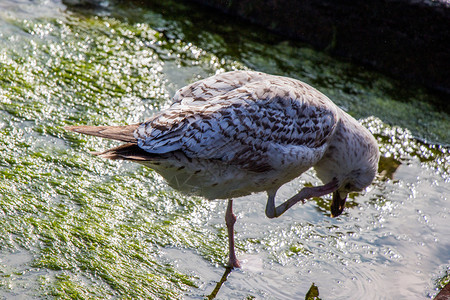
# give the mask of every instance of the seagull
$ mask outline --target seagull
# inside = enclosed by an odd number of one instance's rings
[[[268,218],[278,217],[298,202],[304,203],[305,199],[323,196],[332,193],[331,217],[339,216],[343,212],[348,192],[361,191],[371,184],[377,172],[379,153],[377,142],[370,132],[352,117],[337,106],[326,96],[307,84],[295,79],[252,71],[233,71],[212,76],[181,88],[173,96],[173,105],[141,123],[122,126],[67,126],[67,130],[124,142],[120,146],[92,154],[108,159],[132,161],[150,167],[162,176],[170,186],[184,193],[201,196],[207,199],[227,199],[228,203],[225,218],[228,232],[229,268],[241,267],[234,250],[234,226],[236,219],[232,207],[234,198],[265,191],[268,196],[265,213]],[[296,178],[311,167],[315,169],[317,177],[325,184],[313,187],[304,187],[295,195],[278,206],[275,205],[275,197],[278,189],[284,184]]]

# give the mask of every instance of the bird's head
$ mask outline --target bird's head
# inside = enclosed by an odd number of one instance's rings
[[[331,216],[336,217],[340,215],[344,209],[347,196],[350,192],[359,192],[366,188],[366,187],[370,185],[376,175],[377,167],[376,160],[371,164],[369,164],[364,167],[362,166],[352,171],[339,179],[338,189],[333,192],[331,207]]]
[[[376,140],[372,134],[356,120],[342,110],[339,110],[340,120],[336,127],[334,134],[328,143],[328,146],[322,158],[314,166],[318,177],[324,182],[330,182],[334,179],[337,181],[336,188],[333,192],[331,208],[331,217],[339,216],[343,211],[348,193],[361,191],[371,184],[376,175],[380,155],[378,145]]]

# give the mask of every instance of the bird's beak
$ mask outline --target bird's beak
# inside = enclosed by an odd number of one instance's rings
[[[330,209],[331,209],[331,217],[333,217],[333,218],[338,216],[342,213],[344,209],[347,196],[347,193],[341,193],[338,191],[334,191],[333,194],[332,201]]]

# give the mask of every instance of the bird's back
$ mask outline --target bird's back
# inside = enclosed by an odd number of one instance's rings
[[[233,195],[261,191],[275,188],[296,177],[319,161],[327,147],[327,142],[333,134],[337,121],[337,107],[325,96],[313,88],[297,80],[255,72],[238,71],[217,75],[192,84],[178,91],[175,96],[173,105],[150,120],[141,124],[135,134],[139,147],[150,153],[163,154],[181,152],[187,158],[195,161],[191,165],[188,160],[183,162],[167,159],[153,167],[171,182],[180,182],[179,177],[190,178],[191,183],[186,184],[194,186],[200,183],[204,191],[208,187],[215,190],[220,188],[232,187]]]
[[[139,149],[144,151],[140,159],[136,159],[136,148],[132,149],[135,156],[126,157],[123,147],[119,158],[134,160],[152,167],[165,178],[174,187],[210,198],[228,198],[276,188],[298,176],[320,160],[328,147],[328,142],[333,135],[338,121],[338,108],[325,96],[310,86],[294,79],[247,71],[236,71],[213,76],[184,87],[175,94],[173,105],[137,127],[132,137]],[[114,157],[114,149],[101,154],[110,158]]]

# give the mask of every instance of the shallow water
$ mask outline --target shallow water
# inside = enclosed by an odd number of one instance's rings
[[[291,42],[234,19],[199,8],[169,1],[159,4],[148,1],[146,6],[131,2],[123,5],[105,1],[100,6],[79,8],[56,0],[22,1],[4,0],[0,5],[0,295],[5,299],[56,298],[130,298],[201,299],[212,293],[225,270],[226,254],[225,203],[184,196],[172,190],[152,170],[129,163],[107,161],[91,156],[87,152],[106,148],[116,143],[64,132],[62,126],[80,124],[125,124],[140,121],[168,105],[175,90],[186,84],[218,72],[237,69],[251,69],[298,78],[316,87],[369,128],[379,140],[382,156],[379,175],[366,192],[352,195],[344,214],[335,220],[329,217],[329,198],[315,199],[291,209],[278,219],[269,221],[264,214],[266,194],[257,194],[235,200],[238,256],[244,261],[243,268],[229,274],[217,294],[218,299],[303,299],[313,282],[317,285],[322,299],[427,299],[436,294],[438,287],[448,280],[450,267],[449,199],[450,191],[450,116],[442,101],[419,87],[409,86],[363,68],[339,61],[300,44]],[[278,201],[290,197],[305,184],[319,184],[313,172],[308,172],[279,190]]]

